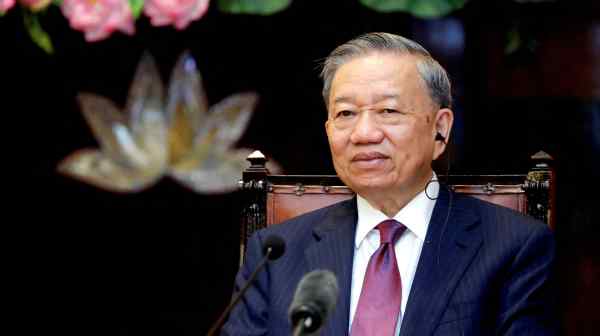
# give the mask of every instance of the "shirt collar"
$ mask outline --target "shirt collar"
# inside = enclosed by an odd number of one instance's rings
[[[404,225],[410,231],[416,235],[418,239],[424,240],[431,217],[439,192],[439,185],[436,174],[434,172],[431,181],[435,181],[428,184],[424,190],[418,194],[397,213],[393,218]],[[383,221],[389,219],[384,213],[374,207],[365,199],[359,195],[357,196],[358,223],[355,238],[355,246],[357,249],[371,230],[375,229],[376,226]]]

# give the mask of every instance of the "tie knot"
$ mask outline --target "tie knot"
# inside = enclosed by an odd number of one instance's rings
[[[380,244],[389,243],[393,244],[399,238],[406,228],[404,225],[395,220],[391,219],[390,220],[386,220],[377,225],[377,229],[379,230],[380,234]]]

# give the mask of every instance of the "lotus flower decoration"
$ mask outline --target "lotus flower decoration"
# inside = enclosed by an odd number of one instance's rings
[[[123,112],[111,101],[95,94],[83,93],[78,96],[83,115],[100,145],[98,149],[81,149],[70,155],[59,164],[58,170],[64,174],[105,190],[126,193],[139,192],[152,186],[164,176],[169,176],[198,193],[223,193],[235,190],[242,171],[247,165],[245,160],[252,150],[233,148],[246,129],[258,98],[253,92],[233,94],[209,108],[199,71],[193,58],[187,51],[181,56],[173,69],[168,88],[164,88],[155,62],[149,54],[145,54],[139,64]],[[272,169],[279,170],[274,163]]]

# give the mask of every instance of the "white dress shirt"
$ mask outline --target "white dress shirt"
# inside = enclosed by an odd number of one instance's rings
[[[406,230],[396,242],[394,246],[399,270],[401,278],[402,292],[401,308],[396,329],[396,335],[399,335],[402,320],[413,280],[435,203],[439,192],[439,186],[438,182],[428,183],[427,192],[423,191],[417,195],[392,218],[406,226]],[[358,220],[355,238],[355,254],[354,252],[350,308],[350,329],[356,311],[365,275],[370,258],[380,245],[379,231],[374,228],[383,221],[389,219],[384,213],[371,206],[367,200],[357,194]],[[432,180],[437,182],[437,177],[434,172]]]

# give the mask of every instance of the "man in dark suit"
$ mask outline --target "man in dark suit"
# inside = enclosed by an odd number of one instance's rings
[[[243,285],[262,256],[261,243],[268,234],[276,234],[285,238],[287,247],[284,255],[261,272],[241,303],[232,313],[223,330],[223,335],[287,335],[292,331],[287,314],[297,284],[306,273],[318,269],[328,269],[336,275],[340,290],[337,306],[323,327],[320,335],[555,335],[552,270],[554,258],[554,242],[550,231],[544,224],[507,209],[468,197],[454,194],[438,183],[430,164],[444,152],[453,121],[449,80],[443,68],[417,43],[396,35],[381,33],[372,33],[358,37],[335,49],[325,61],[323,72],[324,86],[323,93],[328,111],[326,129],[335,168],[340,178],[358,194],[355,198],[301,216],[258,232],[249,240],[246,258],[236,280],[237,290]]]

